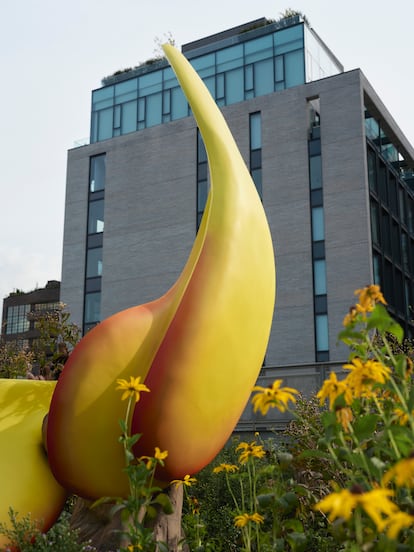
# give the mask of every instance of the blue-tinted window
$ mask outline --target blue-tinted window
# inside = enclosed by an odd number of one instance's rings
[[[102,247],[91,249],[87,250],[87,257],[86,278],[94,278],[102,275]]]
[[[303,50],[297,50],[299,51],[292,52],[285,54],[285,84],[286,88],[293,87],[304,83],[304,59]]]
[[[255,96],[259,96],[271,93],[274,91],[273,59],[270,59],[254,63],[254,85]]]
[[[197,208],[198,212],[203,212],[206,204],[209,189],[208,182],[207,180],[200,180],[199,182],[198,180],[197,197]]]
[[[242,101],[244,100],[244,92],[243,75],[244,73],[243,68],[238,68],[227,72],[225,76],[226,80],[226,104],[230,104]]]
[[[115,85],[115,104],[126,102],[137,99],[138,93],[137,89],[138,85],[137,78],[131,79],[120,83]]]
[[[269,58],[273,57],[273,39],[272,35],[268,35],[246,42],[245,45],[245,62],[246,64],[261,60],[265,58]]]
[[[162,94],[161,93],[157,94],[154,94],[146,98],[146,126],[149,127],[161,124],[162,120]]]
[[[303,28],[302,24],[297,26],[292,27],[279,31],[274,34],[275,44],[275,52],[277,55],[285,53],[291,51],[295,49],[303,48]]]
[[[84,322],[86,324],[95,323],[100,321],[101,315],[101,292],[94,292],[92,293],[87,293],[85,296]]]
[[[122,113],[121,122],[122,134],[127,134],[127,133],[136,131],[137,125],[137,101],[132,101],[122,105]]]
[[[321,156],[314,156],[309,158],[310,170],[310,184],[312,190],[318,189],[322,187],[322,167]]]
[[[245,67],[245,89],[246,91],[253,90],[254,86],[253,70],[253,66],[254,65],[250,64],[246,66]]]
[[[163,88],[165,89],[169,89],[174,88],[178,86],[178,83],[176,78],[174,72],[171,67],[167,67],[169,68],[163,69]]]
[[[285,78],[284,73],[284,57],[282,56],[277,56],[275,59],[275,82],[283,82]]]
[[[215,54],[211,53],[191,60],[192,65],[199,75],[203,78],[209,76],[213,76],[215,73]]]
[[[89,188],[91,192],[95,192],[99,190],[103,190],[105,187],[105,164],[106,158],[105,154],[95,156],[90,158],[90,186]]]
[[[323,208],[321,207],[312,208],[312,241],[320,241],[324,240],[324,229]]]
[[[254,113],[250,115],[250,150],[254,150],[258,149],[262,147],[262,142],[261,119],[261,115],[258,111],[258,113]]]
[[[382,286],[381,269],[381,258],[379,254],[378,253],[374,253],[373,258],[373,267],[374,283],[377,285]]]
[[[326,276],[326,262],[324,258],[320,260],[314,260],[314,295],[327,295]]]
[[[300,84],[304,82],[303,25],[299,25],[256,38],[192,59],[191,63],[203,80],[211,94],[219,106],[224,106]],[[103,88],[93,92],[93,105],[91,121],[91,142],[96,142],[187,116],[190,111],[171,67],[164,67]],[[166,95],[165,91],[171,91],[171,95]],[[138,111],[134,118],[134,110]],[[125,107],[122,111],[119,106]],[[302,49],[298,52],[292,51]]]
[[[98,141],[104,140],[112,137],[113,127],[113,110],[114,109],[111,108],[100,111],[98,117]]]
[[[216,72],[222,72],[237,68],[243,66],[243,45],[238,45],[234,46],[217,51],[216,56]]]
[[[92,95],[92,104],[94,110],[100,110],[109,107],[113,106],[114,86],[109,86],[94,91]]]
[[[162,87],[162,71],[155,71],[142,76],[139,79],[139,95],[142,96],[152,94],[161,91]]]
[[[317,351],[329,351],[329,345],[328,322],[328,316],[325,314],[320,314],[315,316],[316,341],[316,345]]]
[[[97,201],[92,201],[89,203],[88,224],[88,234],[91,234],[103,232],[104,228],[104,200],[99,200]]]
[[[225,84],[224,75],[222,72],[221,74],[217,74],[216,79],[216,99],[224,99],[225,97]]]

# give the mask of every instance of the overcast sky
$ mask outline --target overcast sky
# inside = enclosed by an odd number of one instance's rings
[[[191,41],[261,17],[278,18],[285,9],[292,8],[303,12],[314,28],[347,70],[361,68],[409,140],[414,144],[414,105],[413,36],[414,0],[403,0],[393,3],[383,0],[289,0],[285,2],[277,0],[168,0],[70,0],[0,0],[0,55],[2,75],[0,89],[1,120],[0,149],[0,312],[2,299],[16,288],[28,291],[45,285],[48,280],[61,278],[61,266],[67,150],[72,148],[77,140],[87,138],[89,134],[91,90],[100,86],[101,78],[119,69],[134,66],[154,55],[157,37],[161,39],[171,33],[178,47]]]

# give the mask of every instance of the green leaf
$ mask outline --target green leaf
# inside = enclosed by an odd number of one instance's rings
[[[274,505],[275,501],[275,494],[273,493],[265,493],[257,496],[257,500],[258,504],[260,507],[260,509],[265,509],[271,507],[271,509]]]
[[[393,335],[397,340],[400,344],[402,342],[404,335],[403,329],[389,314],[385,307],[381,304],[377,304],[374,309],[370,314],[369,318],[367,322],[367,330],[376,329],[383,332],[387,332]]]
[[[378,422],[380,418],[380,416],[376,414],[369,414],[357,418],[353,425],[353,429],[356,436],[360,442],[372,436],[376,428]]]
[[[307,538],[305,534],[303,533],[292,532],[292,533],[287,534],[286,539],[290,546],[293,552],[306,552],[307,548]]]
[[[283,525],[284,529],[294,531],[298,533],[303,533],[304,531],[303,525],[302,522],[297,519],[289,519],[283,521]]]
[[[413,442],[411,432],[409,429],[403,426],[399,426],[395,425],[392,429],[393,436],[399,450],[402,455],[407,457],[411,454],[413,447]]]
[[[174,511],[171,501],[168,495],[164,493],[159,493],[152,502],[158,504],[162,507],[163,512],[168,515],[168,514],[172,514]]]

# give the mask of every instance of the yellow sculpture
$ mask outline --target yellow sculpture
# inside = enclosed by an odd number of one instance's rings
[[[198,471],[216,455],[230,436],[246,404],[263,362],[273,315],[275,292],[275,274],[272,241],[263,208],[249,173],[221,113],[201,80],[184,57],[173,46],[167,45],[164,49],[188,100],[205,143],[210,167],[211,188],[201,226],[184,270],[174,286],[159,300],[123,311],[107,319],[87,334],[69,358],[52,399],[48,425],[48,445],[50,465],[57,480],[69,490],[87,498],[124,495],[128,492],[128,482],[123,472],[124,462],[122,448],[117,443],[119,432],[118,420],[123,416],[123,406],[114,390],[115,379],[140,376],[151,391],[136,405],[131,431],[144,433],[137,446],[136,454],[153,455],[155,445],[168,452],[165,469],[157,475],[166,481]]]
[[[41,530],[46,530],[50,527],[61,512],[67,493],[56,481],[50,470],[42,441],[42,421],[49,408],[50,401],[56,382],[0,379],[0,386],[0,491],[0,521],[9,525],[9,507],[21,516],[30,513],[32,520],[39,520]],[[9,542],[4,535],[0,535],[0,550]]]
[[[150,303],[125,310],[105,320],[85,336],[72,353],[57,384],[50,382],[4,380],[0,382],[0,439],[2,454],[0,469],[2,480],[0,500],[0,521],[8,521],[7,511],[10,505],[22,515],[30,511],[33,519],[43,519],[45,530],[59,513],[67,490],[86,498],[128,495],[128,483],[124,470],[123,447],[118,443],[119,421],[124,415],[124,405],[115,389],[117,378],[139,377],[150,389],[137,404],[131,422],[131,431],[143,434],[136,447],[135,454],[153,456],[156,446],[168,451],[165,468],[156,475],[166,482],[195,473],[212,460],[230,436],[247,402],[263,362],[271,326],[275,296],[275,271],[272,240],[262,205],[248,171],[221,113],[201,80],[184,57],[169,44],[164,49],[188,100],[205,143],[209,162],[211,187],[203,219],[188,260],[177,282],[164,296]],[[42,420],[48,409],[47,440],[49,464],[58,484],[52,476],[41,443]]]

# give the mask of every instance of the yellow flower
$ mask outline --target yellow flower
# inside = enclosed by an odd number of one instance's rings
[[[140,398],[140,392],[148,392],[150,391],[145,384],[140,383],[141,377],[139,376],[135,379],[132,375],[129,382],[125,379],[118,379],[117,381],[118,387],[115,389],[124,391],[123,396],[122,394],[121,400],[124,400],[135,395],[136,402],[138,402]]]
[[[256,512],[252,514],[250,514],[246,513],[235,516],[234,521],[234,525],[241,528],[246,526],[249,522],[253,522],[257,524],[261,524],[264,520],[263,516]]]
[[[288,406],[289,401],[295,402],[296,400],[294,396],[298,391],[289,387],[280,387],[283,381],[279,379],[274,381],[272,385],[268,387],[255,386],[252,391],[260,391],[252,399],[252,403],[254,407],[254,412],[260,409],[262,415],[266,415],[270,407],[274,407],[283,412],[285,412]]]
[[[358,504],[358,500],[359,494],[353,493],[346,489],[342,489],[341,491],[332,493],[325,497],[314,506],[314,509],[325,513],[329,512],[328,519],[331,522],[338,518],[342,518],[345,520],[349,520],[353,511]]]
[[[329,512],[328,519],[331,522],[338,518],[349,520],[353,512],[359,505],[374,522],[378,531],[382,531],[386,525],[388,519],[399,511],[398,506],[389,499],[394,495],[393,490],[381,488],[376,488],[366,492],[361,492],[360,488],[355,488],[354,492],[344,489],[338,492],[333,493],[327,496],[314,506],[314,509],[327,513]]]
[[[385,473],[382,482],[385,487],[391,480],[394,480],[396,485],[399,487],[404,487],[414,488],[414,456],[399,461],[391,468]]]
[[[182,485],[190,487],[191,486],[197,481],[196,478],[190,476],[189,474],[185,475],[183,479],[172,480],[171,483],[171,484],[175,484],[176,487],[180,487]]]
[[[339,408],[335,411],[337,420],[342,426],[345,432],[349,432],[349,425],[353,420],[353,414],[351,408],[347,407],[342,407],[344,408]]]
[[[398,421],[399,425],[403,426],[408,424],[409,418],[409,414],[400,408],[395,408],[394,411],[395,416]],[[414,415],[414,411],[412,411],[410,415]]]
[[[350,388],[354,397],[364,397],[368,398],[374,395],[373,387],[376,383],[383,384],[389,379],[391,372],[390,368],[380,362],[373,360],[362,361],[359,357],[354,357],[350,363],[343,365],[344,369],[350,371],[344,381],[346,385]]]
[[[213,473],[217,474],[218,473],[223,472],[223,471],[227,473],[233,473],[237,471],[239,467],[233,464],[222,463],[218,466],[217,466],[213,469]]]
[[[374,308],[376,303],[381,303],[385,305],[387,304],[380,289],[380,286],[376,285],[369,285],[362,289],[358,289],[354,292],[356,296],[359,295],[358,302],[356,306],[359,311],[364,313],[371,312]]]
[[[414,524],[414,516],[401,511],[397,511],[392,514],[385,520],[384,525],[384,530],[386,528],[387,536],[392,539],[396,539],[398,535],[401,530]]]
[[[128,552],[134,552],[138,550],[143,550],[142,545],[140,544],[135,544],[137,545],[129,544],[127,548]]]
[[[266,454],[265,450],[264,450],[262,445],[257,445],[255,441],[252,441],[250,444],[246,442],[242,442],[237,446],[236,451],[242,451],[238,459],[241,464],[244,464],[248,462],[250,458],[263,458]]]
[[[329,406],[332,411],[335,401],[339,396],[344,395],[345,401],[349,406],[352,402],[352,395],[351,391],[344,380],[338,381],[337,377],[335,372],[331,372],[329,379],[326,379],[323,384],[322,387],[317,394],[317,396],[320,400],[321,406],[328,397],[329,399]]]
[[[358,299],[358,303],[350,308],[349,313],[345,317],[342,324],[345,326],[352,324],[356,321],[358,314],[362,314],[362,318],[366,320],[366,314],[372,311],[377,303],[387,304],[378,285],[370,285],[361,289],[357,289],[354,293],[359,296]]]
[[[381,488],[377,488],[359,495],[359,503],[364,510],[374,522],[378,531],[383,531],[385,524],[385,520],[383,516],[388,517],[394,515],[399,509],[397,505],[389,499],[394,495],[393,490]]]
[[[189,497],[188,500],[189,506],[190,504],[191,510],[193,515],[198,515],[200,512],[200,505],[198,499],[195,497]]]
[[[168,456],[168,451],[162,451],[158,448],[160,447],[155,447],[155,451],[154,456],[155,459],[161,462]]]
[[[343,320],[343,325],[346,326],[350,325],[351,324],[355,321],[357,314],[358,316],[358,311],[356,307],[355,306],[351,306],[353,307],[350,307],[349,311]]]
[[[160,447],[155,447],[154,457],[146,456],[142,456],[137,460],[142,461],[147,461],[146,468],[149,470],[151,470],[157,460],[159,464],[164,465],[163,459],[164,460],[168,455],[168,451],[163,451],[163,452],[158,448]]]

